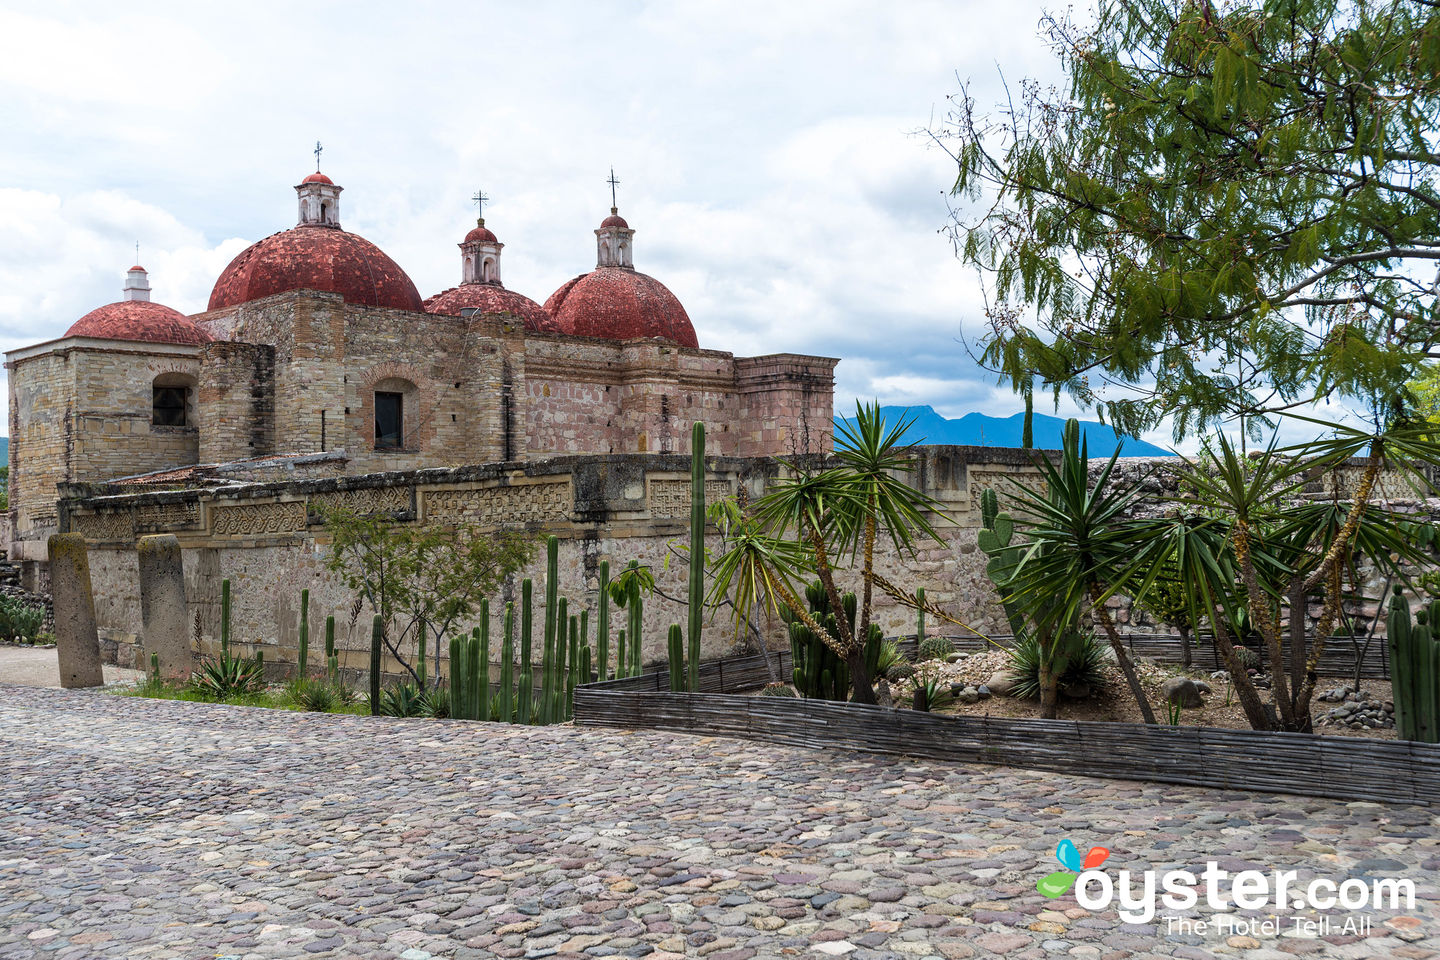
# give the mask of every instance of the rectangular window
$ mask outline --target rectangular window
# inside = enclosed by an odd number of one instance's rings
[[[154,386],[153,391],[153,409],[152,424],[156,426],[177,427],[186,427],[186,412],[187,388],[175,386]]]
[[[394,392],[375,392],[375,449],[400,449],[403,445],[403,394]]]

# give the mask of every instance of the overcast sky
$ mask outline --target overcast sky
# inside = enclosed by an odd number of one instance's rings
[[[611,205],[605,178],[615,168],[621,212],[636,230],[635,266],[670,286],[687,308],[702,346],[747,355],[791,351],[840,357],[835,406],[847,412],[857,397],[933,406],[948,417],[976,410],[1001,416],[1021,410],[1017,397],[975,367],[960,339],[983,321],[977,277],[957,262],[943,233],[953,164],[919,132],[939,120],[962,77],[976,81],[982,102],[999,99],[999,75],[1054,77],[1054,62],[1035,34],[1042,7],[1026,2],[736,2],[460,4],[71,3],[50,1],[0,9],[0,130],[0,349],[55,338],[90,308],[117,300],[138,239],[156,299],[189,314],[204,309],[215,277],[241,248],[296,221],[295,183],[313,168],[314,141],[325,143],[321,167],[344,188],[341,223],[391,254],[427,296],[459,282],[458,241],[474,222],[473,191],[490,194],[486,223],[502,240],[505,285],[542,302],[563,282],[594,267],[594,230]]]

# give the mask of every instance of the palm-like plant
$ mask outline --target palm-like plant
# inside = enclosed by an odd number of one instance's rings
[[[913,419],[888,427],[876,404],[858,404],[854,420],[841,425],[835,464],[815,471],[799,463],[784,463],[790,474],[754,503],[748,514],[738,511],[733,515],[744,520],[727,542],[727,550],[711,565],[711,598],[732,597],[738,617],[747,615],[756,602],[782,604],[849,664],[855,702],[872,703],[876,700],[864,653],[872,612],[873,584],[884,583],[874,571],[874,543],[883,532],[899,552],[912,554],[919,537],[941,539],[928,515],[941,509],[937,501],[903,483],[897,476],[914,469],[903,438]],[[794,593],[793,582],[810,573],[819,579],[834,610],[844,609],[833,563],[848,553],[850,562],[859,557],[863,596],[857,628],[852,630],[847,618],[837,617],[833,635],[812,615],[807,604]]]
[[[1082,438],[1078,422],[1070,419],[1064,429],[1059,462],[1040,456],[1036,460],[1044,485],[1040,490],[1012,479],[1011,509],[1028,540],[1020,560],[1002,591],[1023,612],[1041,648],[1042,716],[1055,716],[1057,681],[1064,668],[1060,640],[1088,610],[1100,624],[1146,723],[1157,721],[1126,649],[1104,604],[1112,594],[1145,588],[1147,567],[1136,558],[1127,514],[1139,493],[1139,483],[1110,484],[1119,448],[1091,483],[1088,470],[1088,443]]]

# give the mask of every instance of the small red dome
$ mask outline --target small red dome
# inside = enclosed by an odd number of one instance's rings
[[[83,337],[141,342],[195,345],[211,342],[213,338],[187,317],[172,308],[151,301],[128,300],[113,303],[100,307],[86,314],[67,330],[65,338]]]
[[[540,333],[556,334],[569,333],[536,302],[521,294],[492,283],[469,283],[449,289],[427,299],[423,305],[427,313],[462,317],[462,310],[473,308],[481,313],[505,313],[521,317],[527,330]]]
[[[481,242],[498,243],[496,235],[487,228],[483,226],[483,220],[479,225],[469,231],[465,237],[463,243]]]
[[[131,266],[127,272],[132,272],[137,271],[146,272],[144,267],[139,265]]]
[[[613,214],[603,220],[601,224],[601,228],[612,227],[629,228],[628,222],[617,214]]]
[[[307,183],[317,183],[333,185],[333,181],[325,175],[318,171],[309,175],[302,180],[302,184]]]
[[[602,267],[567,282],[546,301],[545,310],[567,331],[579,336],[619,339],[642,338],[665,338],[687,347],[699,347],[695,331],[681,303],[662,283],[647,275],[626,268]]]
[[[423,312],[421,297],[407,274],[379,248],[358,235],[322,225],[303,225],[273,235],[250,246],[234,258],[215,283],[207,309],[221,309],[291,290],[308,289],[341,294],[347,302],[367,306],[376,306]]]

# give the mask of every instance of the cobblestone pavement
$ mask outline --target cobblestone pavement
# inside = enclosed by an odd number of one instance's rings
[[[1440,843],[1436,812],[1420,808],[1229,793],[827,753],[678,735],[321,716],[0,685],[0,957],[261,958],[284,957],[712,957],[1235,957],[1282,960],[1293,955],[1425,958],[1440,950]],[[1338,880],[1365,872],[1414,878],[1419,895],[1413,911],[1378,911],[1368,934],[1331,933],[1324,939],[1211,930],[1204,935],[1167,933],[1165,924],[1122,925],[1113,909],[1087,913],[1069,893],[1052,902],[1036,893],[1036,880],[1056,869],[1055,844],[1065,837],[1113,850],[1106,870],[1192,867],[1214,858],[1224,870],[1288,868]],[[1239,922],[1266,915],[1241,911],[1220,915]]]

